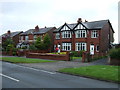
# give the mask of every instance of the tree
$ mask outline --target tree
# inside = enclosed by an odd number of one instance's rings
[[[37,49],[42,50],[43,44],[43,42],[42,42],[40,37],[39,36],[36,40],[36,42],[34,44]]]
[[[50,36],[47,34],[45,34],[43,42],[44,50],[46,50],[50,48],[51,44]]]
[[[7,40],[2,41],[2,47],[4,51],[8,50],[9,47],[14,47],[14,43],[12,39],[10,38],[5,39]]]

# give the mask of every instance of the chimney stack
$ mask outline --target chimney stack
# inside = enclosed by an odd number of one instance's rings
[[[9,36],[11,33],[11,31],[9,29],[7,33]]]
[[[80,23],[78,22],[82,22],[82,18],[78,18],[77,22]]]
[[[88,22],[86,19],[85,22]]]
[[[39,28],[38,24],[35,28],[35,32],[38,32],[39,30]]]

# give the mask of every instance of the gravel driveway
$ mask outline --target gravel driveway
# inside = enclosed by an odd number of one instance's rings
[[[71,61],[65,61],[51,62],[43,63],[39,63],[25,64],[19,64],[22,65],[35,68],[38,69],[40,69],[52,71],[58,71],[60,69],[65,68],[78,67],[84,66],[95,65],[106,65],[107,63],[107,59],[101,59],[93,62],[87,63],[86,63]]]

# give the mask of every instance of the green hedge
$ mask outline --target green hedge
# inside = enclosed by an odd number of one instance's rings
[[[115,48],[117,49],[111,49],[109,52],[110,57],[114,59],[119,59],[120,61],[120,48]]]

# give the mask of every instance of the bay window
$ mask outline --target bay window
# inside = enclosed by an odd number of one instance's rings
[[[86,51],[86,43],[82,42],[78,42],[77,44],[76,42],[76,51],[81,51],[82,50]]]
[[[62,50],[65,51],[70,51],[71,49],[71,43],[62,43]]]

